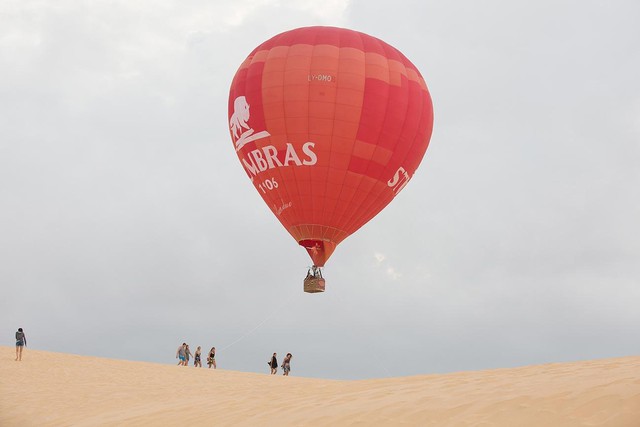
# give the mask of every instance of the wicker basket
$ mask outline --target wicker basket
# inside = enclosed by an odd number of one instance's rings
[[[304,279],[304,292],[309,293],[316,293],[325,291],[325,278],[309,276]]]

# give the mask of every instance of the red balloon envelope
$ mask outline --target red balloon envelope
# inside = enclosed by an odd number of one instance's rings
[[[232,82],[229,99],[229,122],[231,135],[239,160],[259,193],[278,219],[299,244],[306,248],[315,266],[323,266],[338,244],[374,217],[403,189],[419,165],[429,144],[433,123],[433,111],[431,98],[424,80],[414,65],[398,50],[378,39],[356,31],[331,27],[306,27],[284,32],[263,43],[252,51],[239,68]]]

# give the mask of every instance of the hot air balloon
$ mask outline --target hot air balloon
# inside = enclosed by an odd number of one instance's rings
[[[305,292],[325,291],[321,270],[340,242],[359,229],[389,204],[411,179],[428,147],[433,125],[433,106],[426,83],[417,68],[397,49],[378,39],[356,31],[333,27],[304,27],[281,33],[257,46],[241,64],[231,84],[228,108],[230,133],[238,159],[259,194],[285,228],[308,253],[313,263],[305,281]]]

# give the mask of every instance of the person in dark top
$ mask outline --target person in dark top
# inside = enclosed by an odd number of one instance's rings
[[[278,363],[276,355],[276,353],[273,353],[273,355],[271,359],[268,363],[271,369],[270,374],[274,375],[277,373]]]
[[[18,330],[15,334],[16,342],[16,361],[21,361],[23,349],[27,344],[27,342],[26,337],[22,328],[18,328]]]
[[[292,356],[292,354],[288,352],[283,361],[282,367],[284,372],[283,374],[284,376],[288,376],[290,371],[290,363]]]
[[[215,370],[217,368],[216,363],[215,356],[216,352],[215,347],[212,347],[208,355],[207,361],[209,369],[210,367],[211,369],[212,365]]]

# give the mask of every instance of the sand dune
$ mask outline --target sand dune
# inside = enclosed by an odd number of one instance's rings
[[[633,357],[474,372],[356,381],[339,381],[277,376],[221,370],[200,369],[27,350],[22,362],[14,362],[14,347],[0,347],[0,426],[110,426],[114,425],[195,426],[227,425],[248,426],[529,426],[595,426],[640,427],[640,357]]]

